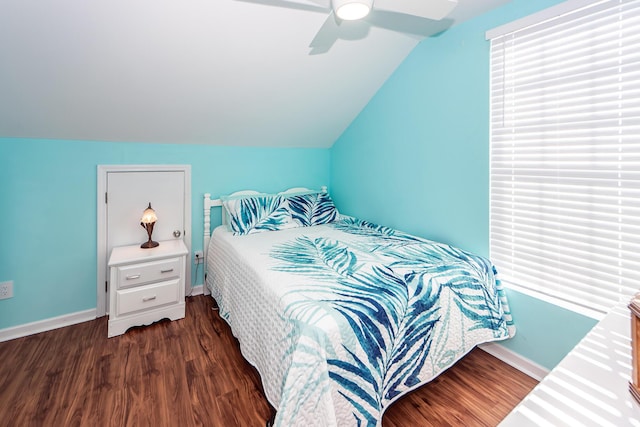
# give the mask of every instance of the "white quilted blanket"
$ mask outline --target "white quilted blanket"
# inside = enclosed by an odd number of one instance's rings
[[[214,230],[208,252],[208,285],[234,335],[238,338],[243,355],[260,372],[266,396],[277,411],[275,424],[281,426],[323,426],[380,425],[383,412],[397,398],[434,378],[479,343],[504,339],[513,335],[514,330],[507,302],[492,265],[485,259],[449,246],[414,237],[395,230],[352,219],[344,219],[331,224],[235,236],[220,226]]]

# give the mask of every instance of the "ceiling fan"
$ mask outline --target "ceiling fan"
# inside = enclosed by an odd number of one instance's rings
[[[338,39],[357,39],[365,37],[370,27],[374,26],[408,34],[424,37],[434,34],[447,28],[450,23],[444,18],[458,5],[458,0],[304,0],[300,1],[284,0],[240,0],[247,2],[279,7],[325,13],[330,14],[310,44],[311,50],[310,54],[326,53]]]
[[[440,20],[447,16],[457,5],[457,0],[375,0],[375,6],[376,10],[383,10],[393,12],[401,13],[433,20]],[[336,16],[343,20],[355,20],[362,19],[370,13],[374,5],[374,0],[330,0],[332,9]]]

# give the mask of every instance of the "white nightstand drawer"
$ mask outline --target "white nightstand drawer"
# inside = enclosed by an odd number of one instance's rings
[[[149,325],[154,322],[166,318],[177,320],[185,317],[185,290],[186,258],[188,250],[182,240],[160,241],[158,247],[147,249],[140,248],[140,244],[116,247],[111,252],[108,264],[110,269],[108,338],[125,333],[127,329],[133,326]]]
[[[163,260],[117,267],[118,281],[118,289],[124,289],[140,285],[146,283],[161,281],[179,277],[180,273],[181,260],[177,258]]]
[[[143,310],[162,305],[174,303],[178,302],[180,294],[179,289],[180,279],[161,282],[151,285],[117,291],[116,296],[116,315],[119,316],[136,311]]]

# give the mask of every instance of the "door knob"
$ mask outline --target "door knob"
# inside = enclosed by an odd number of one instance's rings
[[[181,235],[182,234],[180,230],[175,230],[173,231],[173,235],[175,238],[179,238]]]

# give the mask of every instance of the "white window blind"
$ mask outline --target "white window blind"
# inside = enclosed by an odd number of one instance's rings
[[[604,312],[620,300],[640,290],[640,0],[599,1],[491,39],[490,253],[504,284],[530,291],[564,305]]]

